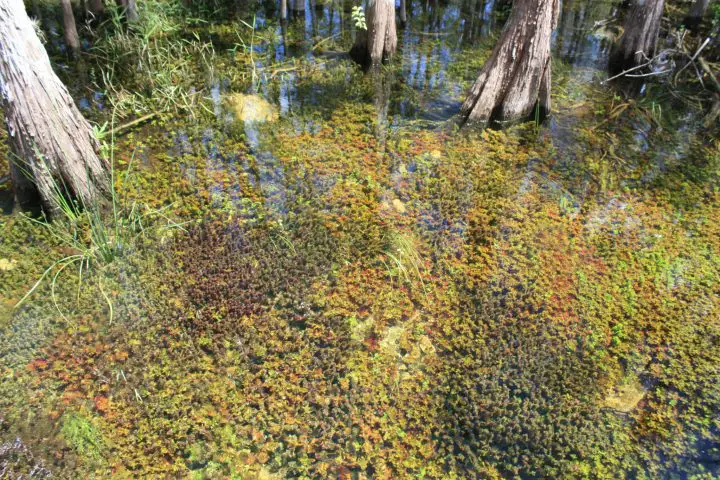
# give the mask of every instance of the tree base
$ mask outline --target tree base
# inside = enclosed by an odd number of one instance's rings
[[[389,59],[395,54],[397,47],[397,38],[394,0],[371,0],[366,15],[367,30],[358,31],[355,42],[349,53],[351,58],[365,70],[378,66]]]
[[[474,123],[500,125],[510,122],[534,118],[546,117],[551,107],[550,91],[551,79],[551,62],[550,43],[557,16],[558,6],[557,0],[530,0],[516,3],[506,26],[496,46],[477,79],[461,108],[461,123]]]
[[[611,51],[608,67],[611,76],[617,75],[625,71],[648,62],[655,54],[661,19],[664,6],[664,0],[636,0],[627,14],[623,34],[618,45],[614,46]]]

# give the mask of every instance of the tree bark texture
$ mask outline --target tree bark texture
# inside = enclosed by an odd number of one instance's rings
[[[695,0],[692,5],[689,11],[687,16],[684,20],[684,24],[689,30],[696,31],[700,25],[709,5],[709,0]]]
[[[138,21],[139,17],[136,0],[127,0],[127,6],[126,15],[128,22],[134,22]]]
[[[105,8],[102,0],[89,0],[88,7],[91,14],[96,18],[103,16],[105,12]]]
[[[367,30],[358,31],[355,42],[350,52],[350,57],[366,69],[379,66],[384,61],[392,57],[397,49],[397,36],[394,0],[369,0],[366,15]]]
[[[461,117],[463,122],[486,124],[495,121],[510,121],[529,117],[537,105],[543,117],[550,109],[551,57],[551,36],[557,22],[558,10],[558,0],[516,0],[513,5],[512,12],[490,57],[483,67],[461,108]]]
[[[35,32],[21,0],[0,0],[0,97],[6,118],[11,150],[11,172],[17,200],[22,204],[39,196],[45,208],[52,213],[56,208],[56,186],[86,204],[97,200],[99,194],[108,189],[107,163],[98,156],[99,146],[90,126],[75,105],[67,89],[53,71],[47,54]]]
[[[287,0],[281,0],[280,5],[280,16],[281,20],[287,20],[288,17]]]
[[[123,8],[124,10],[125,17],[128,22],[133,22],[137,21],[139,17],[137,10],[137,5],[135,0],[116,0],[117,4]]]
[[[655,55],[664,4],[664,0],[635,0],[627,14],[624,26],[624,31],[619,44],[611,51],[609,66],[610,74],[614,75],[647,62],[651,58]]]
[[[80,42],[77,30],[74,16],[70,0],[61,0],[61,4],[63,13],[63,18],[64,38],[67,46],[73,53],[77,53],[80,49]]]

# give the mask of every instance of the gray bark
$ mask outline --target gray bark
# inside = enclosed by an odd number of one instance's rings
[[[47,210],[52,213],[56,208],[56,189],[59,185],[66,193],[88,205],[108,188],[107,165],[98,155],[99,146],[90,126],[75,105],[68,91],[53,71],[47,54],[35,32],[21,0],[0,0],[0,95],[7,125],[11,150],[11,172],[17,200],[22,204],[38,195]]]
[[[550,48],[552,32],[557,22],[558,0],[516,0],[506,25],[490,57],[483,67],[461,108],[461,118],[463,123],[467,122],[485,124],[494,121],[506,121],[517,120],[529,117],[537,106],[543,116],[550,110],[551,56]]]
[[[288,13],[287,6],[287,0],[281,0],[280,7],[280,18],[283,20],[287,20]]]
[[[118,5],[122,7],[124,10],[125,17],[128,22],[133,22],[137,21],[139,17],[137,10],[137,5],[135,0],[116,0]]]
[[[709,0],[695,0],[692,5],[689,11],[687,16],[683,22],[687,28],[694,31],[697,30],[700,25],[709,5]]]
[[[613,75],[642,64],[655,55],[664,4],[664,0],[635,0],[628,12],[624,26],[624,32],[620,40],[619,45],[615,47],[611,53],[609,66],[610,72]]]
[[[136,0],[127,0],[127,4],[126,17],[129,22],[134,22],[138,21],[139,17],[137,7]]]
[[[61,4],[63,13],[63,18],[64,38],[67,46],[73,53],[77,53],[80,49],[80,44],[79,37],[77,32],[75,20],[70,0],[61,0]]]
[[[93,16],[97,18],[102,16],[105,12],[105,8],[102,0],[89,0],[88,7]]]
[[[366,15],[367,30],[358,32],[355,42],[350,52],[351,57],[365,68],[376,67],[393,56],[397,49],[397,37],[394,0],[369,0]]]

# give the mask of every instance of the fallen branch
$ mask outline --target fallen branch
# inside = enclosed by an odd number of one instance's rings
[[[119,135],[128,130],[157,116],[159,114],[156,112],[151,113],[131,121],[119,126],[107,133],[112,134],[116,136]]]
[[[622,72],[616,75],[601,82],[601,84],[605,84],[615,79],[625,76],[630,72],[636,71],[649,65],[652,63],[652,59],[651,59],[645,63],[629,69]]]
[[[318,47],[324,43],[337,37],[340,34],[335,34],[321,40],[314,44],[312,48],[311,47],[311,51],[315,51]]]
[[[698,62],[702,69],[710,78],[712,84],[717,92],[720,93],[720,81],[719,81],[707,62],[703,57],[699,57]]]
[[[694,63],[695,59],[697,58],[700,53],[710,41],[710,38],[706,38],[705,40],[690,59],[689,60],[677,73],[675,77],[677,79],[681,72],[685,70],[689,65]]]
[[[707,129],[711,127],[714,123],[719,116],[720,118],[720,95],[714,93],[714,101],[710,111],[706,116],[703,122],[703,127]]]
[[[668,70],[664,70],[656,72],[652,72],[644,74],[627,74],[626,77],[637,78],[647,77],[664,74],[672,71],[669,68]]]

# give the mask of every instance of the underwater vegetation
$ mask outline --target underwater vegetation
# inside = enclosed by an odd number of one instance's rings
[[[166,215],[123,243],[123,253],[99,270],[66,269],[15,306],[54,260],[78,252],[34,220],[18,213],[0,217],[0,478],[377,478],[628,478],[717,478],[720,458],[720,142],[671,101],[659,109],[651,96],[632,102],[592,81],[596,68],[557,64],[552,96],[556,113],[546,125],[524,124],[502,130],[460,131],[437,120],[449,105],[453,109],[493,43],[459,47],[454,37],[408,34],[403,59],[375,78],[365,77],[343,57],[289,58],[285,51],[311,49],[320,39],[296,19],[280,44],[281,28],[258,20],[257,44],[240,43],[248,24],[199,26],[190,20],[179,26],[158,14],[147,51],[141,42],[142,32],[113,27],[124,56],[113,54],[118,81],[135,96],[126,102],[118,89],[113,109],[92,112],[99,119],[158,110],[150,120],[114,139],[115,191],[119,203]],[[189,29],[200,36],[183,48],[206,51],[207,64],[195,65],[199,53],[177,52],[179,63],[168,78],[155,78],[157,89],[138,89],[152,70],[141,66]],[[203,83],[195,102],[173,107],[166,87]],[[350,32],[344,31],[322,48],[342,48]],[[457,13],[450,7],[436,24],[457,24]],[[334,35],[333,15],[318,21]],[[0,176],[5,173],[7,153],[0,149]],[[249,107],[261,107],[263,115],[242,116]],[[80,227],[79,242],[91,241]]]
[[[100,302],[94,314],[76,317],[13,373],[27,390],[54,392],[30,402],[59,439],[37,450],[53,451],[56,468],[111,476],[168,475],[313,478],[358,475],[376,478],[558,477],[653,478],[675,471],[711,472],[717,449],[718,273],[717,180],[708,164],[718,160],[717,146],[706,150],[696,166],[679,165],[637,187],[603,191],[598,183],[578,192],[577,173],[551,167],[576,152],[557,153],[548,142],[533,140],[534,129],[457,136],[422,130],[399,130],[382,145],[374,135],[375,109],[350,102],[310,132],[285,128],[262,140],[262,156],[237,147],[229,130],[165,163],[158,154],[148,172],[138,171],[133,182],[157,181],[155,195],[172,190],[173,208],[182,219],[207,210],[208,216],[176,235],[118,266],[134,286],[117,286],[112,295],[118,310],[111,325]],[[140,140],[137,149],[178,149],[173,131],[160,137]],[[592,157],[608,145],[586,142],[582,168],[595,173]],[[613,184],[632,183],[639,173],[613,166]],[[198,160],[188,183],[195,148],[214,150],[216,159]],[[222,169],[217,163],[231,156],[248,171]],[[22,223],[4,227],[22,242]],[[685,189],[684,201],[677,203],[676,189]],[[593,114],[582,122],[600,122]]]

